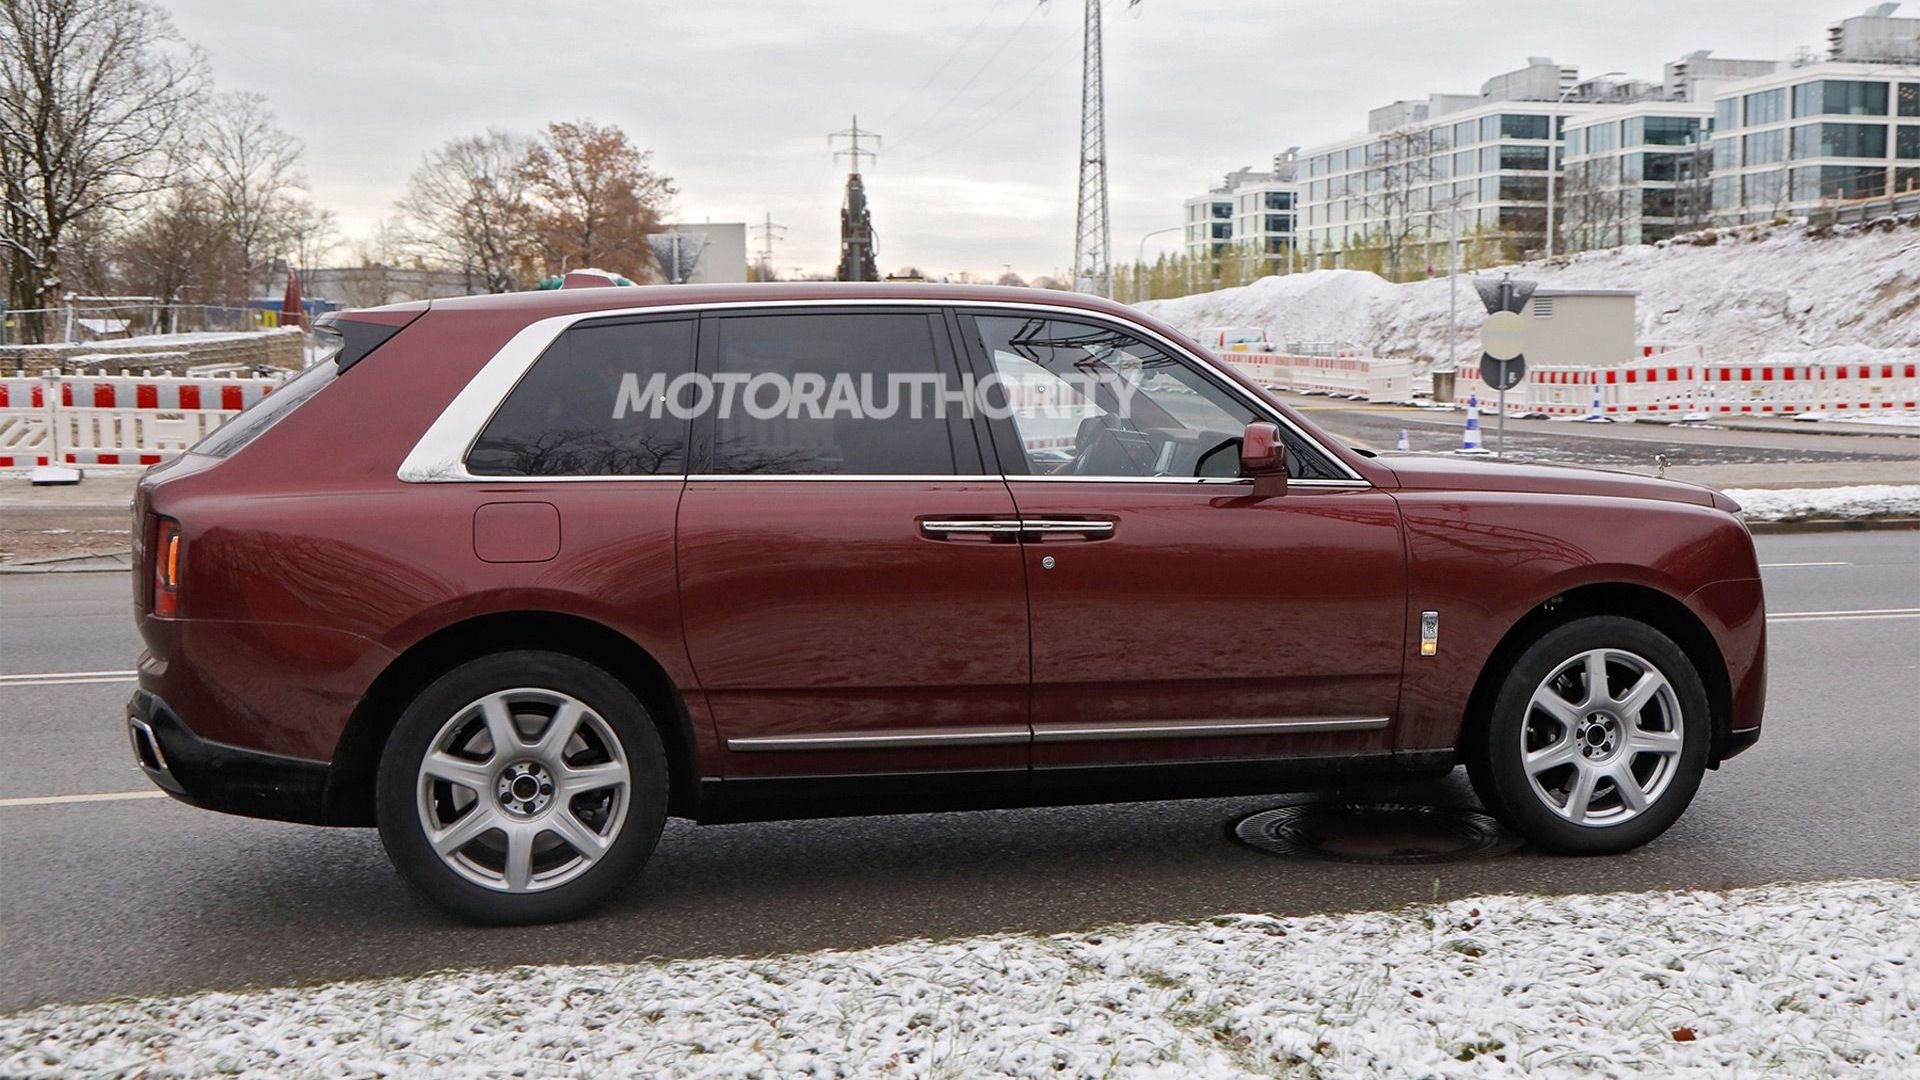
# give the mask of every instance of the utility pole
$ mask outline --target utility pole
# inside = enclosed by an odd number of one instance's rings
[[[1082,99],[1076,234],[1073,270],[1074,289],[1107,297],[1112,296],[1112,267],[1107,164],[1104,128],[1104,99],[1101,16],[1102,0],[1085,0]],[[1141,0],[1129,0],[1128,7],[1136,6]]]
[[[834,158],[837,163],[842,157],[850,158],[851,166],[850,172],[857,175],[861,172],[860,159],[863,155],[871,161],[877,161],[877,153],[870,150],[862,150],[860,142],[863,137],[870,139],[874,145],[879,145],[883,137],[876,133],[858,128],[857,115],[854,115],[849,129],[828,135],[830,147],[835,145],[837,140],[846,139],[849,144],[846,150],[834,149]]]
[[[780,235],[786,231],[788,227],[772,222],[770,212],[765,215],[764,222],[754,230],[762,241],[756,252],[761,281],[771,280],[774,250],[774,244],[784,238]]]

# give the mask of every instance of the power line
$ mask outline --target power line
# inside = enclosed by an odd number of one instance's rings
[[[974,25],[934,71],[917,87],[908,95],[903,95],[898,105],[882,121],[883,127],[899,115],[900,111],[910,102],[911,98],[927,88],[953,63],[1002,4],[1006,0],[994,0],[985,15]]]
[[[980,66],[938,107],[905,135],[896,141],[896,148],[922,130],[965,92],[998,58],[1040,11],[1040,6],[1036,5],[1021,22],[1014,27]]]
[[[969,139],[1004,116],[1033,95],[1035,89],[1054,80],[1067,68],[1055,66],[1054,61],[1073,45],[1072,37],[1062,37],[1046,54],[1026,66],[1029,72],[1047,72],[1046,77],[1038,82],[1027,80],[1007,80],[994,94],[937,127],[927,138],[951,132],[963,121],[968,120],[998,102],[1008,94],[1026,87],[1026,92],[993,112],[985,122],[972,128],[964,135],[946,140],[935,150],[910,155],[907,160],[918,161],[936,156]]]
[[[908,163],[927,161],[942,155],[964,144],[980,134],[1029,100],[1040,90],[1054,83],[1068,68],[1056,67],[1051,69],[1046,77],[1029,85],[1026,91],[997,111],[981,123],[965,133],[942,144],[937,149],[907,158]],[[1055,55],[1064,50],[1064,45],[1055,51]],[[1010,87],[1021,85],[1013,82]]]

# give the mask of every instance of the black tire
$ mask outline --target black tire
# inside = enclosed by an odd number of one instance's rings
[[[568,654],[527,650],[486,655],[454,668],[424,689],[403,711],[383,750],[375,783],[378,828],[388,857],[404,879],[431,902],[470,922],[501,925],[564,921],[583,914],[624,887],[647,862],[664,828],[669,782],[666,755],[653,719],[627,686],[597,666]],[[533,765],[537,774],[525,787],[537,793],[548,773],[539,769],[538,750],[528,741],[503,754],[481,732],[492,731],[478,705],[493,695],[502,695],[524,738],[527,727],[538,723],[539,698],[549,696],[558,703],[537,734],[550,729],[567,699],[585,708],[577,732],[557,754],[560,762],[625,766],[627,780],[590,793],[568,795],[566,785],[574,775],[555,765],[544,791],[519,803],[503,773]],[[441,785],[422,774],[428,751],[446,748],[447,730],[476,732],[466,738],[486,747],[484,758],[469,758],[479,782],[473,786]],[[460,815],[483,808],[504,827],[482,833],[444,859],[429,840],[429,819],[444,807]],[[558,866],[549,885],[524,875],[520,891],[510,891],[508,825],[531,836],[522,865],[533,871],[536,857]],[[576,826],[588,821],[586,839],[606,846],[592,859],[544,825]],[[471,878],[489,873],[488,858],[498,858],[500,881],[492,886]],[[453,728],[459,716],[469,717],[464,728]],[[498,785],[499,794],[473,792]]]
[[[1578,618],[1550,630],[1523,652],[1502,681],[1490,713],[1463,745],[1469,776],[1477,795],[1490,812],[1540,850],[1569,855],[1617,854],[1645,844],[1667,830],[1691,802],[1705,772],[1711,729],[1709,706],[1701,676],[1687,654],[1662,632],[1636,620],[1613,615]],[[1590,710],[1558,693],[1578,727],[1556,718],[1557,706],[1536,705],[1536,694],[1553,692],[1546,681],[1555,676],[1554,687],[1587,687],[1587,666],[1568,664],[1601,649],[1608,686],[1623,686],[1651,669],[1664,678],[1671,695],[1655,693],[1647,710],[1625,718],[1613,690]],[[1580,773],[1619,769],[1622,760],[1643,807],[1635,809],[1613,776],[1590,780],[1582,801]],[[1530,777],[1525,756],[1531,751],[1570,755],[1569,760],[1541,771],[1538,785]],[[1635,751],[1628,740],[1662,740],[1662,750]],[[1681,737],[1677,753],[1665,748],[1669,731]],[[1575,822],[1574,804],[1591,809],[1593,816]]]

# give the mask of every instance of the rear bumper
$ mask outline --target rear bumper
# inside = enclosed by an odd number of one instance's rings
[[[1762,730],[1758,727],[1731,730],[1727,735],[1717,754],[1717,761],[1724,761],[1736,756],[1755,745],[1759,739]]]
[[[129,733],[137,763],[155,784],[178,800],[206,809],[243,816],[310,824],[327,824],[326,800],[329,766],[325,763],[246,750],[198,737],[166,703],[147,690],[136,690],[127,706]]]

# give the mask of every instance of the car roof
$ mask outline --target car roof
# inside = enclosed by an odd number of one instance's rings
[[[776,282],[688,285],[614,286],[520,292],[435,299],[429,302],[432,311],[524,312],[530,319],[594,311],[648,307],[797,301],[856,301],[895,300],[907,304],[939,304],[960,302],[1041,304],[1098,311],[1140,322],[1141,313],[1104,298],[1059,290],[992,286],[902,282]],[[419,310],[417,304],[391,306]]]

